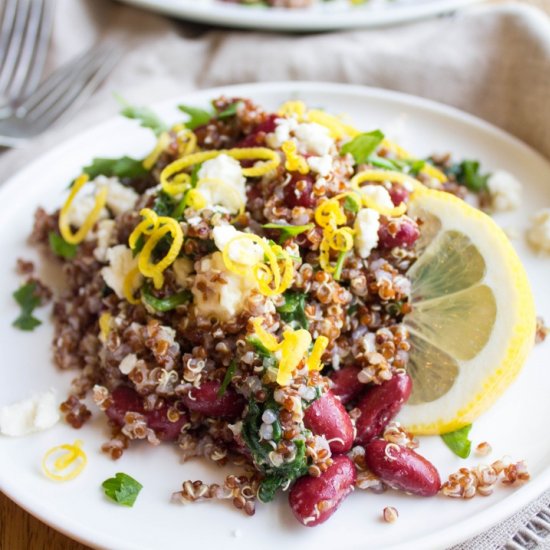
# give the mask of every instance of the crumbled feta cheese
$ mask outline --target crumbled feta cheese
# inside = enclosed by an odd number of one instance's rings
[[[99,262],[107,262],[107,250],[111,244],[111,239],[114,233],[115,227],[115,221],[110,219],[100,220],[98,224],[96,233],[97,241],[97,245],[93,252],[94,256]]]
[[[93,209],[95,205],[95,195],[85,195],[81,197],[77,196],[73,202],[67,214],[67,219],[70,225],[77,228],[82,226]],[[100,212],[99,219],[103,219],[108,218],[108,212],[104,207]]]
[[[392,209],[394,206],[393,202],[389,193],[383,186],[370,184],[364,186],[359,189],[359,194],[365,197],[374,201],[377,205],[386,209]]]
[[[130,187],[124,185],[115,177],[108,178],[104,176],[98,176],[94,181],[97,187],[106,186],[108,190],[106,202],[107,206],[115,216],[129,210],[133,209],[139,197],[135,190]]]
[[[127,375],[135,368],[138,359],[136,354],[131,353],[126,355],[122,360],[119,365],[119,369],[122,374]]]
[[[373,249],[377,246],[379,238],[378,236],[378,232],[380,225],[379,218],[379,214],[375,209],[365,208],[359,211],[356,217],[354,228],[356,233],[355,238],[355,248],[358,254],[362,258],[367,258]]]
[[[322,156],[313,156],[308,158],[307,162],[312,171],[313,171],[324,177],[329,175],[331,173],[333,165],[333,161],[332,156],[327,154]]]
[[[294,132],[296,137],[305,150],[306,153],[322,156],[328,154],[335,141],[330,136],[329,130],[326,127],[316,123],[303,123],[298,125]]]
[[[264,254],[263,249],[257,244],[248,239],[240,239],[230,245],[228,252],[229,258],[233,261],[245,265],[253,265],[263,260]],[[222,252],[227,244],[235,238],[242,235],[247,235],[244,232],[236,230],[232,225],[228,224],[214,227],[212,232],[215,245]]]
[[[216,252],[200,260],[197,273],[191,290],[194,298],[193,303],[196,310],[196,315],[206,317],[214,317],[221,321],[225,321],[234,318],[244,307],[246,300],[253,289],[257,288],[257,284],[253,279],[240,276],[228,271],[225,266],[221,252]]]
[[[101,269],[101,273],[106,284],[113,289],[119,298],[124,298],[123,286],[126,277],[137,265],[137,257],[134,258],[131,249],[124,245],[117,245],[108,249],[106,255],[109,265]],[[135,277],[132,286],[132,291],[136,291],[141,284],[141,277]]]
[[[527,239],[530,245],[536,250],[542,252],[550,253],[550,208],[546,208],[537,212],[533,217],[531,226],[527,232]]]
[[[196,188],[204,198],[209,208],[219,205],[226,208],[232,213],[236,213],[246,201],[246,193],[245,186],[246,180],[243,175],[241,166],[239,162],[226,154],[222,154],[214,158],[204,162],[198,173],[199,180]]]
[[[4,406],[0,408],[0,433],[10,436],[21,436],[50,428],[58,422],[59,418],[59,410],[54,391],[50,390],[12,404]]]
[[[189,283],[189,277],[193,271],[193,262],[188,258],[178,258],[173,262],[172,267],[175,277],[176,283],[181,287],[186,288]]]
[[[276,124],[275,131],[266,136],[266,142],[269,147],[276,149],[281,147],[283,143],[291,139],[291,133],[297,128],[298,124],[297,120],[292,117],[290,118],[280,118],[275,120]]]
[[[495,171],[489,178],[487,183],[491,199],[491,206],[494,211],[504,211],[513,210],[519,207],[521,201],[522,185],[513,175],[505,171]]]

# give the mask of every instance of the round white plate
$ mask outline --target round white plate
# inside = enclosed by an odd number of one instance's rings
[[[506,518],[550,486],[550,440],[547,436],[550,401],[548,397],[550,348],[544,344],[536,347],[517,381],[489,412],[476,422],[471,434],[474,444],[488,440],[495,451],[484,461],[492,461],[505,455],[527,459],[533,480],[519,487],[499,486],[491,497],[463,501],[440,497],[425,499],[388,492],[378,495],[356,490],[327,523],[313,529],[301,527],[292,516],[284,495],[271,505],[259,505],[254,518],[246,517],[226,503],[201,503],[185,506],[170,503],[170,496],[186,478],[220,482],[226,473],[196,460],[181,466],[176,448],[167,444],[157,448],[137,443],[117,462],[113,462],[99,451],[108,434],[105,418],[97,412],[91,422],[78,432],[62,423],[48,431],[18,439],[0,436],[0,489],[36,516],[60,530],[91,545],[115,549],[216,548],[247,550],[295,550],[387,548],[440,549],[469,537]],[[178,120],[177,103],[201,106],[220,94],[251,97],[266,108],[275,108],[289,98],[304,98],[310,105],[349,115],[363,130],[381,128],[417,155],[453,151],[457,158],[481,159],[484,169],[506,169],[523,181],[525,193],[522,210],[499,218],[504,227],[523,231],[531,211],[550,204],[550,164],[526,146],[501,131],[464,113],[421,99],[380,90],[323,83],[280,83],[242,86],[199,92],[154,107],[168,121]],[[79,135],[28,166],[0,188],[0,249],[3,255],[0,270],[0,347],[3,356],[0,365],[0,406],[54,386],[62,397],[74,373],[59,373],[50,361],[51,330],[46,309],[37,311],[45,323],[31,334],[10,327],[18,312],[10,293],[22,282],[13,269],[17,257],[34,258],[36,253],[26,245],[34,211],[40,204],[51,210],[62,203],[68,183],[93,156],[145,155],[155,142],[152,134],[128,120],[119,117]],[[40,470],[40,460],[49,447],[82,438],[90,462],[82,474],[73,481],[59,484],[46,479]],[[513,242],[526,266],[536,295],[538,312],[550,320],[550,295],[547,280],[550,259],[532,255],[521,237]],[[120,471],[134,477],[145,486],[132,510],[107,502],[100,488],[102,481]],[[420,451],[436,464],[444,478],[462,466],[483,461],[473,456],[465,462],[454,456],[438,437],[422,438]],[[400,515],[397,524],[384,524],[380,518],[384,506],[395,505]]]
[[[309,32],[364,27],[376,27],[401,23],[452,12],[457,9],[481,0],[386,0],[371,0],[370,4],[355,7],[347,0],[337,0],[302,9],[294,9],[255,7],[227,3],[220,0],[122,0],[124,2],[186,20],[209,24],[232,27],[284,31],[302,31]]]

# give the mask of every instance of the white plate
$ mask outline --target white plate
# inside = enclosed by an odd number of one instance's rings
[[[550,441],[548,434],[550,372],[548,344],[536,347],[520,377],[498,403],[473,426],[473,444],[488,440],[494,449],[490,462],[505,455],[527,459],[533,480],[520,487],[499,487],[491,497],[462,501],[439,497],[424,499],[388,492],[380,496],[356,490],[326,524],[312,529],[303,528],[294,520],[283,496],[276,503],[259,506],[255,517],[249,519],[225,503],[203,503],[185,506],[170,503],[170,496],[186,478],[220,482],[225,474],[197,460],[181,466],[175,447],[135,445],[116,464],[100,452],[100,444],[107,439],[106,421],[98,414],[79,433],[61,423],[49,431],[16,440],[0,436],[0,489],[26,509],[54,527],[91,545],[119,550],[191,547],[255,550],[339,548],[345,550],[364,548],[441,548],[467,538],[506,518],[550,486]],[[526,187],[522,211],[501,217],[503,226],[523,229],[532,210],[550,204],[550,164],[531,149],[494,127],[461,112],[425,100],[386,91],[331,84],[305,83],[281,83],[242,86],[194,93],[155,108],[168,121],[176,121],[178,102],[200,106],[223,92],[230,97],[247,96],[272,109],[290,97],[305,99],[309,104],[338,113],[347,112],[363,129],[400,129],[402,145],[421,156],[434,151],[453,151],[457,158],[480,158],[486,170],[501,168],[514,173]],[[0,234],[1,265],[0,322],[1,375],[0,406],[53,386],[63,395],[73,374],[57,372],[50,358],[51,331],[45,310],[38,313],[46,322],[33,333],[23,333],[10,327],[18,312],[10,294],[22,281],[13,271],[16,257],[35,257],[25,243],[31,229],[33,212],[39,204],[53,209],[62,202],[67,184],[93,156],[145,155],[154,143],[151,133],[120,117],[81,134],[27,167],[0,188],[0,218],[4,230]],[[51,446],[83,438],[90,463],[79,478],[59,485],[45,478],[40,471],[40,459]],[[547,276],[550,259],[534,257],[521,238],[513,241],[527,268],[536,296],[538,312],[550,320],[550,296]],[[119,507],[105,500],[100,489],[101,482],[120,470],[133,476],[145,486],[133,510]],[[465,464],[479,463],[475,456],[466,462],[454,457],[437,437],[421,439],[421,451],[437,465],[443,478]],[[398,522],[391,526],[380,521],[381,510],[388,505],[396,506],[400,514]]]
[[[396,24],[450,12],[481,0],[387,0],[374,0],[370,5],[358,6],[350,5],[349,0],[337,0],[302,9],[264,8],[225,3],[220,0],[121,0],[127,3],[183,19],[203,23],[225,26],[256,29],[287,31],[302,31],[309,32],[362,27],[376,27]]]

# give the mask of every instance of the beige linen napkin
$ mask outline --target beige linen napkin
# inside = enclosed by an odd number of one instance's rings
[[[125,45],[128,51],[103,87],[66,126],[55,128],[23,150],[5,153],[0,156],[0,173],[4,180],[21,166],[75,133],[114,114],[119,109],[111,96],[115,90],[133,103],[152,103],[198,88],[246,82],[282,80],[308,80],[342,82],[382,87],[431,98],[475,114],[514,134],[550,158],[550,19],[538,10],[514,4],[476,8],[451,16],[399,27],[302,36],[223,30],[181,23],[106,0],[58,0],[57,20],[48,63],[50,70],[93,43],[108,37]],[[485,550],[501,548],[536,512],[550,504],[550,491],[535,503],[495,529],[457,548],[464,550]]]

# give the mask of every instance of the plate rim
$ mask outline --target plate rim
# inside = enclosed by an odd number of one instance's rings
[[[500,128],[474,115],[436,101],[396,91],[366,86],[315,81],[282,81],[278,82],[248,83],[188,91],[174,97],[150,104],[152,110],[172,107],[182,101],[207,100],[223,93],[232,95],[245,94],[278,93],[283,92],[304,94],[321,91],[329,95],[358,96],[363,98],[390,101],[396,104],[424,109],[463,122],[498,139],[507,141],[539,162],[543,162],[550,169],[550,161],[534,148]],[[412,541],[416,548],[440,548],[466,540],[490,528],[518,512],[523,507],[540,496],[550,488],[550,463],[538,476],[495,504],[480,512],[476,517],[475,527],[471,528],[471,519],[466,518],[457,523]],[[11,480],[0,472],[0,489],[7,497],[40,521],[73,539],[94,548],[112,548],[143,549],[137,546],[120,546],[120,541],[89,528],[83,523],[78,523],[78,533],[63,524],[64,513],[51,516],[48,507],[43,505],[38,498],[25,499],[25,493],[18,490],[16,479]],[[89,140],[94,134],[104,132],[111,126],[124,118],[119,115],[112,116],[82,132],[78,132],[36,158],[31,163],[19,170],[0,186],[0,202],[12,193],[19,180],[36,171],[37,167],[61,155],[65,149],[72,147],[72,139]],[[399,543],[388,547],[387,550],[403,550],[411,548],[411,543]]]
[[[210,24],[235,28],[295,32],[303,31],[308,32],[340,30],[358,28],[373,28],[410,22],[454,12],[460,9],[480,3],[485,0],[434,0],[420,6],[411,6],[395,7],[390,9],[370,10],[363,8],[362,13],[348,11],[324,13],[320,12],[309,13],[307,18],[303,18],[304,10],[294,10],[271,8],[268,17],[263,17],[263,13],[257,9],[233,4],[214,6],[218,11],[214,12],[209,4],[197,3],[180,6],[171,0],[120,0],[124,3],[197,23]]]

